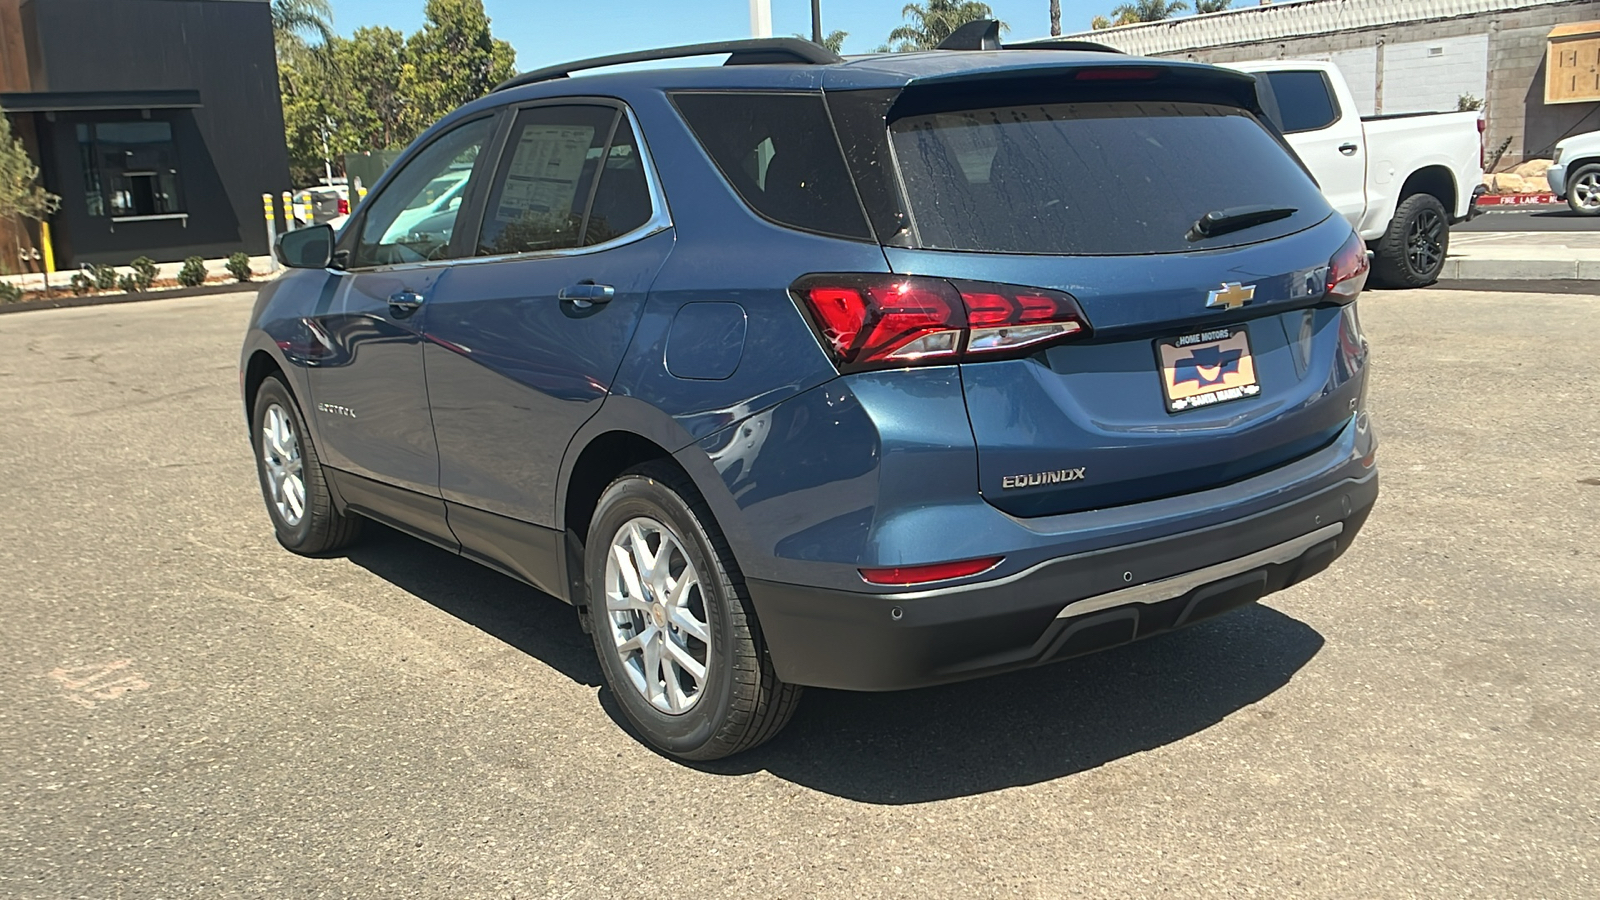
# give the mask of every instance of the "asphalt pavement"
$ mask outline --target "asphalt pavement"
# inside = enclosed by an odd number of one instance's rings
[[[1177,634],[1076,661],[972,683],[891,695],[810,691],[790,728],[769,746],[719,764],[690,766],[651,753],[629,735],[570,608],[471,563],[379,527],[345,557],[302,560],[275,545],[258,491],[237,391],[236,346],[250,306],[247,294],[0,316],[0,627],[0,896],[22,898],[443,897],[1171,897],[1592,898],[1600,896],[1600,446],[1593,369],[1600,352],[1600,296],[1421,291],[1372,293],[1360,302],[1377,363],[1371,402],[1382,434],[1383,495],[1361,539],[1330,571],[1262,603]]]

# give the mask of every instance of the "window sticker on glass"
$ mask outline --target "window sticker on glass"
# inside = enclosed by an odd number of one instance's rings
[[[495,215],[497,220],[504,223],[537,222],[552,228],[558,227],[572,215],[578,186],[595,132],[591,126],[529,125],[522,131]]]

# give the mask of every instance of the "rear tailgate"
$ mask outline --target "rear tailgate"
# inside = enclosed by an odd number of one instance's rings
[[[1059,290],[1076,297],[1091,327],[1089,333],[1018,359],[961,363],[964,389],[979,456],[980,487],[987,501],[1012,515],[1038,516],[1120,505],[1227,484],[1302,456],[1330,442],[1349,422],[1360,396],[1365,353],[1349,308],[1324,301],[1330,262],[1353,239],[1349,225],[1335,215],[1299,164],[1255,117],[1225,100],[1167,99],[1159,82],[1105,96],[996,104],[992,90],[981,105],[941,109],[925,89],[907,115],[889,117],[890,142],[914,229],[910,246],[884,248],[894,272]],[[1197,237],[1191,226],[1213,210],[1267,212],[1256,224]]]

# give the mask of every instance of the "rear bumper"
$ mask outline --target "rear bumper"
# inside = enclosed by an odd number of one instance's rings
[[[897,690],[969,679],[1081,655],[1183,627],[1281,590],[1320,572],[1346,551],[1364,523],[1378,493],[1377,471],[1346,481],[1308,497],[1235,522],[1152,541],[1051,560],[999,581],[903,594],[866,594],[755,580],[747,582],[777,674],[790,683],[851,690]]]

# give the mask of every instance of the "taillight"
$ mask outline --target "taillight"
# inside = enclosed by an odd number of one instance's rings
[[[1090,327],[1075,299],[1063,292],[1006,285],[946,280],[932,277],[855,274],[805,275],[790,289],[815,329],[823,346],[842,371],[997,358],[1010,354],[1030,352],[1051,343],[1088,333]]]
[[[1481,115],[1477,120],[1477,127],[1480,145],[1480,169],[1486,168],[1486,150],[1485,143],[1486,121]]]
[[[1349,240],[1332,259],[1329,264],[1326,287],[1326,298],[1346,302],[1353,301],[1363,290],[1368,278],[1370,264],[1366,246],[1358,235],[1353,234]]]
[[[349,215],[350,211],[350,205],[348,199],[340,198],[338,201],[338,215],[343,216]]]
[[[978,559],[922,565],[881,568],[864,568],[859,570],[863,579],[870,584],[906,586],[923,584],[979,574],[993,568],[1004,558],[997,556]]]

